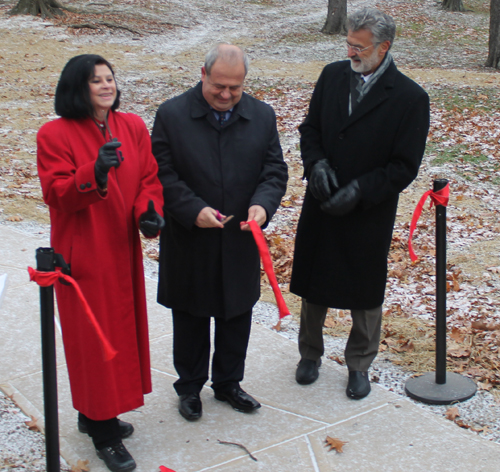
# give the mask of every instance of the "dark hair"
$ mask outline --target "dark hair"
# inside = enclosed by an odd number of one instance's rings
[[[55,94],[55,111],[57,115],[67,118],[79,118],[92,117],[94,111],[90,100],[89,81],[94,75],[96,65],[106,65],[111,71],[114,78],[114,73],[110,63],[100,56],[91,54],[84,54],[72,58],[68,61],[63,70],[59,79]],[[117,88],[117,96],[111,108],[114,112],[119,106],[120,91]]]

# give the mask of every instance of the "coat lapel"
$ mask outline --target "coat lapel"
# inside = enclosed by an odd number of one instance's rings
[[[195,87],[193,92],[194,94],[194,98],[191,103],[191,108],[190,112],[193,119],[199,119],[205,117],[212,127],[219,131],[221,128],[219,123],[216,119],[213,113],[211,112],[210,107],[204,98],[202,92],[202,82],[200,81]]]
[[[338,95],[339,99],[339,107],[341,119],[341,122],[344,123],[349,119],[349,109],[350,87],[350,65],[349,68],[344,71],[344,75],[341,80],[339,86],[339,91]]]
[[[358,105],[350,116],[347,117],[341,130],[344,130],[357,121],[362,118],[371,111],[389,98],[388,89],[393,88],[395,79],[397,73],[397,69],[395,65],[391,64],[386,71]],[[349,92],[347,92],[346,106],[348,111],[348,106]]]

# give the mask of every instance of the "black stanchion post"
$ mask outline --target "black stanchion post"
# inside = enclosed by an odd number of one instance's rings
[[[58,412],[57,380],[54,315],[54,301],[53,286],[47,287],[40,287],[41,325],[42,360],[45,425],[46,457],[46,468],[47,472],[60,472],[60,458]],[[37,270],[50,272],[55,270],[55,261],[54,250],[51,248],[38,248],[36,252]]]
[[[446,206],[437,204],[436,209],[436,371],[428,373],[418,377],[411,378],[406,382],[405,391],[410,397],[423,402],[433,404],[448,404],[469,399],[476,393],[477,388],[472,380],[455,373],[446,371],[446,252]],[[437,192],[446,187],[448,181],[444,179],[434,180],[433,192]]]
[[[436,205],[436,378],[435,380],[437,384],[446,384],[446,206],[440,205]],[[444,179],[434,180],[433,191],[437,192],[446,187],[448,181]]]

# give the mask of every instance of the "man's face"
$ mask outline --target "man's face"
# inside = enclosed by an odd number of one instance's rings
[[[239,61],[236,63],[231,63],[218,58],[212,67],[210,75],[207,75],[204,67],[202,67],[202,94],[211,107],[218,111],[227,111],[236,105],[240,100],[244,89],[245,69],[243,61]]]
[[[356,72],[365,75],[373,73],[381,63],[389,49],[390,41],[385,41],[382,43],[376,45],[373,41],[373,35],[368,29],[363,29],[356,31],[349,30],[347,37],[348,49],[348,56],[351,61],[351,68]],[[363,51],[357,51],[352,48],[358,48]]]

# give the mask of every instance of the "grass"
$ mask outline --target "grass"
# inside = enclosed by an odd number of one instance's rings
[[[468,150],[468,146],[464,144],[460,144],[449,148],[444,148],[438,144],[431,142],[427,143],[427,154],[436,154],[436,157],[432,160],[433,164],[438,165],[455,161],[460,159],[461,163],[469,163],[478,165],[482,162],[488,161],[488,157],[482,154],[478,155],[471,155],[464,152]]]
[[[436,108],[443,108],[449,111],[453,110],[462,113],[466,110],[478,110],[482,113],[500,112],[500,91],[495,87],[480,87],[462,86],[454,87],[449,85],[444,88],[436,88],[428,90],[431,101]]]

